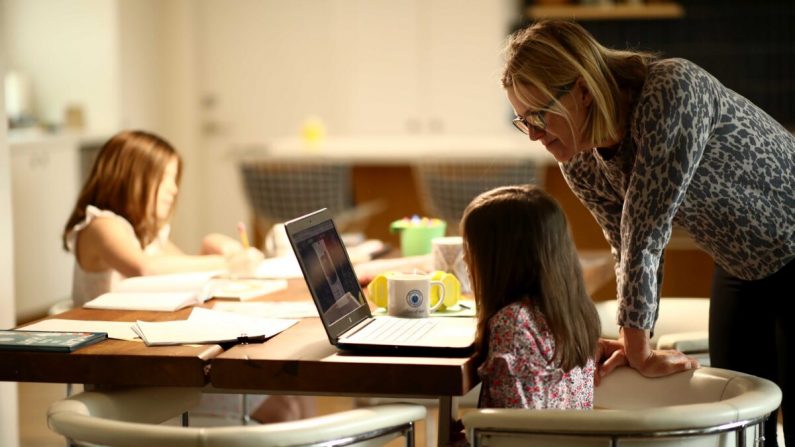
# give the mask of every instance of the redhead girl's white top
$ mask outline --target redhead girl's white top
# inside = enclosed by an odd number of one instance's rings
[[[119,272],[111,269],[104,271],[95,272],[85,271],[75,257],[75,263],[73,277],[72,299],[75,307],[81,306],[86,302],[104,293],[110,292],[117,283],[125,277]],[[92,205],[88,205],[86,209],[86,215],[84,220],[73,227],[67,235],[67,245],[69,252],[75,254],[76,241],[80,231],[84,229],[95,219],[101,218],[118,219],[129,231],[131,243],[138,244],[133,226],[124,218],[108,210],[102,210]],[[166,224],[160,231],[155,240],[148,245],[143,251],[148,254],[157,254],[165,248],[170,230],[170,225]]]
[[[477,372],[483,381],[480,408],[588,409],[593,408],[594,364],[590,359],[584,368],[576,367],[569,371],[564,371],[554,362],[555,348],[554,337],[548,328],[543,315],[527,303],[515,302],[501,309],[489,321],[488,356]]]
[[[119,281],[125,278],[120,272],[111,269],[98,272],[91,272],[83,270],[75,256],[72,297],[75,308],[81,306],[86,302],[104,293],[110,292]],[[230,394],[205,394],[197,407],[193,409],[191,413],[229,417],[239,417],[242,413],[242,401],[240,395]],[[76,242],[79,232],[85,228],[95,219],[105,218],[110,219],[117,219],[122,222],[129,231],[131,243],[138,244],[133,227],[126,219],[108,210],[102,210],[89,204],[86,209],[86,216],[84,220],[73,227],[67,235],[67,247],[71,253],[75,253]],[[159,231],[157,238],[144,248],[145,254],[156,254],[163,251],[168,241],[171,226],[167,224]],[[266,396],[242,396],[248,400],[249,408],[256,408],[265,400]]]

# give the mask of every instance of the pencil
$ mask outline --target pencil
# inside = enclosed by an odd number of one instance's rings
[[[242,222],[237,223],[237,228],[241,242],[242,245],[244,249],[246,249],[250,247],[249,240],[248,238],[245,224]]]

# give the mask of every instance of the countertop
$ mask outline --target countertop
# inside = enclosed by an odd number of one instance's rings
[[[361,164],[410,164],[423,161],[490,162],[497,160],[529,160],[541,165],[550,165],[556,163],[555,159],[549,154],[540,142],[532,141],[518,133],[510,136],[382,136],[373,137],[353,136],[329,137],[315,142],[311,142],[298,138],[279,138],[260,143],[244,143],[233,145],[232,156],[242,160],[257,159],[298,162],[304,161],[315,162],[319,160],[336,161],[351,161]]]

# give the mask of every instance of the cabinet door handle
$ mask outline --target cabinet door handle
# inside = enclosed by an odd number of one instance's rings
[[[41,167],[46,167],[49,163],[49,154],[46,152],[38,151],[31,154],[29,161],[29,166],[34,169]]]

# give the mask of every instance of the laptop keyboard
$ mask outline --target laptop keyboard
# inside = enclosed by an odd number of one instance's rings
[[[365,340],[378,341],[382,342],[392,340],[410,342],[419,340],[435,326],[437,322],[427,318],[409,319],[387,318],[378,318],[358,332],[353,338],[360,340]]]

